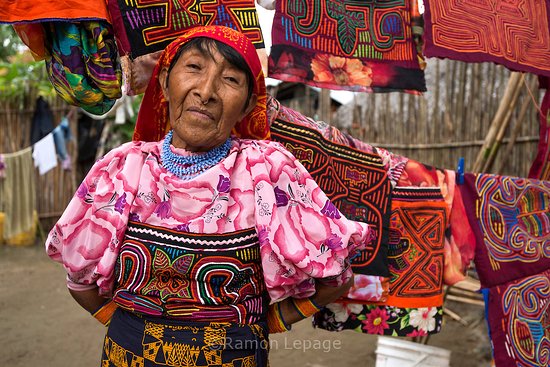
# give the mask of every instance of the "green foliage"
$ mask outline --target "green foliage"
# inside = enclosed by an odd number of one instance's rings
[[[15,100],[29,94],[32,89],[37,90],[39,95],[46,96],[53,96],[55,92],[47,77],[43,60],[39,62],[31,61],[32,62],[22,61],[21,55],[12,56],[12,63],[0,62],[0,100]]]
[[[19,38],[13,29],[11,25],[4,24],[0,24],[0,62],[7,62],[9,57],[16,54],[20,50],[23,45]]]

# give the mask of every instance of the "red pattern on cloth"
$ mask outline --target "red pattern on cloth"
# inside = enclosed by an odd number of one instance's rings
[[[550,2],[546,0],[499,1],[424,0],[425,12],[424,54],[428,57],[448,58],[468,62],[495,62],[513,70],[550,76]]]

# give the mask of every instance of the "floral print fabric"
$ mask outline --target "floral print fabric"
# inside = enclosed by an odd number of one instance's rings
[[[314,278],[321,279],[332,285],[342,284],[352,274],[348,259],[371,235],[369,227],[363,223],[349,221],[341,215],[299,162],[277,143],[235,139],[227,157],[218,164],[191,180],[183,181],[164,169],[160,163],[161,143],[132,142],[113,150],[95,164],[71,201],[65,212],[49,234],[46,245],[48,255],[65,266],[68,274],[68,286],[72,289],[90,289],[99,285],[101,295],[111,294],[114,281],[114,265],[129,220],[196,233],[224,233],[251,228],[256,229],[260,243],[261,259],[265,282],[272,302],[291,296],[307,297],[315,293]],[[171,148],[178,154],[186,154],[183,150]]]

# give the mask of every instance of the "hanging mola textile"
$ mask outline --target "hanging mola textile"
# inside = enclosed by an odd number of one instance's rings
[[[143,93],[151,76],[154,67],[161,51],[173,40],[184,33],[186,29],[196,24],[225,26],[239,31],[247,36],[255,46],[263,63],[267,63],[264,47],[264,43],[256,10],[254,0],[137,0],[133,1],[119,0],[108,0],[108,7],[114,26],[127,84],[126,88],[127,94],[132,95]]]
[[[378,301],[364,298],[350,297],[351,293],[328,306],[315,315],[314,325],[330,331],[349,329],[371,334],[414,337],[436,333],[441,330],[443,311],[443,284],[451,285],[463,279],[474,253],[473,248],[473,234],[468,225],[464,225],[466,215],[459,191],[455,186],[455,171],[437,169],[409,159],[396,187],[392,191],[390,226],[387,247],[390,276],[387,293]]]
[[[443,0],[425,0],[425,23],[424,52],[427,57],[446,58],[468,62],[492,62],[500,64],[512,70],[550,76],[550,2],[546,0],[502,1],[493,0],[471,1]]]
[[[272,46],[269,58],[269,71],[268,76],[285,81],[303,83],[321,88],[368,92],[408,91],[414,93],[426,91],[424,73],[422,69],[423,61],[418,45],[422,31],[422,18],[418,11],[417,0],[398,0],[389,2],[382,0],[367,1],[355,0],[303,0],[301,1],[277,1],[272,30]]]
[[[547,366],[550,360],[550,182],[546,181],[486,174],[465,174],[465,183],[459,186],[467,212],[467,217],[476,236],[475,263],[486,302],[487,318],[496,367],[521,366]]]

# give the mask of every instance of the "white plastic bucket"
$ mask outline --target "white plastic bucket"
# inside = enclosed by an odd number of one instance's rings
[[[378,337],[378,342],[376,352],[376,367],[450,367],[450,356],[451,352],[449,350],[390,337]]]

